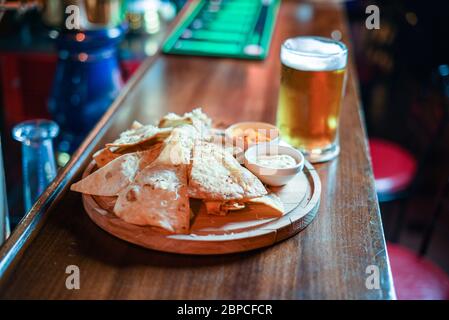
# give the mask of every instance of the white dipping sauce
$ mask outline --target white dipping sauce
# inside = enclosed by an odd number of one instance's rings
[[[257,156],[256,161],[257,164],[265,167],[278,169],[295,167],[297,164],[296,160],[292,157],[288,155],[284,154],[277,154],[275,155],[261,155]]]

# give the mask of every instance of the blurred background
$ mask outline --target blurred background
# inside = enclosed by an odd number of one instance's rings
[[[441,294],[432,290],[432,285],[446,281],[449,270],[449,215],[445,201],[448,197],[449,157],[448,139],[449,81],[449,1],[398,0],[372,1],[342,1],[346,8],[359,81],[359,85],[381,211],[396,285],[400,298],[449,298],[449,292],[442,288]],[[0,1],[5,10],[0,11],[0,129],[10,222],[13,229],[32,204],[23,200],[39,191],[32,188],[43,180],[50,181],[59,167],[64,166],[76,148],[142,62],[157,52],[162,42],[162,34],[184,6],[185,1],[154,0],[66,1],[75,4],[83,2],[82,32],[61,33],[61,0],[37,1]],[[13,128],[24,121],[37,118],[53,119],[59,126],[59,131],[49,123],[39,123],[41,130],[39,136],[43,141],[55,138],[53,151],[44,142],[35,149],[29,149],[29,125]],[[55,152],[55,168],[45,167],[43,177],[32,180],[37,173],[25,165],[36,152]],[[366,9],[370,5],[377,5],[380,10],[380,30],[368,30],[365,25]],[[317,2],[323,5],[324,1],[303,1],[303,13],[312,11]],[[104,79],[92,79],[91,74],[106,74]],[[89,69],[79,64],[91,60]],[[83,106],[83,113],[74,112],[77,106]],[[28,179],[24,186],[24,174]],[[29,159],[21,159],[28,154]],[[422,282],[415,280],[421,276]],[[73,128],[85,128],[80,131]]]
[[[381,211],[386,237],[390,241],[389,252],[394,275],[401,276],[399,269],[409,268],[410,273],[402,279],[410,284],[421,276],[428,277],[427,271],[418,270],[406,257],[409,252],[401,250],[405,247],[420,256],[424,256],[449,273],[449,216],[446,201],[448,197],[449,157],[448,123],[449,99],[449,43],[443,40],[449,36],[449,1],[390,0],[386,1],[352,1],[346,3],[354,47],[362,101]],[[381,28],[373,32],[363,26],[365,7],[375,3],[381,10]],[[430,289],[425,284],[434,281],[448,281],[427,278],[420,284],[411,285],[416,291]]]
[[[443,40],[449,36],[449,1],[390,0],[388,1],[353,1],[347,3],[348,12],[367,130],[370,142],[373,164],[384,226],[387,239],[401,243],[412,249],[419,251],[426,232],[434,217],[440,197],[447,198],[446,187],[449,174],[449,147],[447,121],[449,86],[448,76],[449,72],[449,42]],[[449,255],[446,248],[449,244],[449,215],[444,207],[431,234],[432,240],[427,249],[427,256],[449,272]],[[363,26],[365,8],[371,4],[379,5],[381,16],[381,28],[372,32]]]

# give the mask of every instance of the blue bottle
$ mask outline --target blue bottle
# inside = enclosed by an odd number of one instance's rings
[[[124,25],[112,28],[84,31],[62,31],[56,39],[59,53],[59,58],[55,77],[49,103],[49,110],[54,120],[60,125],[61,133],[58,143],[58,151],[72,153],[98,121],[119,93],[123,85],[118,56],[118,45],[125,31]]]

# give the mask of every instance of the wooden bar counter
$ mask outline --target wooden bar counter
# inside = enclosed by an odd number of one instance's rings
[[[350,57],[349,74],[340,125],[341,154],[336,160],[315,166],[322,183],[321,204],[316,218],[307,228],[295,236],[268,248],[237,254],[206,256],[191,256],[157,252],[138,247],[111,236],[92,223],[83,209],[80,194],[68,191],[70,184],[78,179],[91,158],[91,154],[131,125],[133,120],[150,123],[169,112],[183,113],[199,105],[214,119],[227,123],[248,120],[274,122],[278,95],[280,71],[279,51],[282,41],[288,37],[298,35],[319,35],[329,37],[334,30],[340,31],[351,52],[350,38],[344,9],[338,4],[314,5],[311,20],[301,21],[299,11],[302,2],[283,2],[280,9],[269,56],[263,61],[163,55],[159,53],[147,60],[54,182],[43,195],[0,250],[0,298],[13,299],[244,299],[394,299],[395,296],[375,189],[366,138],[360,107],[355,69]],[[80,268],[80,290],[66,289],[66,267],[74,264]],[[379,271],[380,289],[365,285],[373,269]]]

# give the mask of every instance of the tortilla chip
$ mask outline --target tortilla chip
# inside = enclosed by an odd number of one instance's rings
[[[205,205],[207,214],[214,215],[224,216],[228,214],[229,212],[242,210],[246,207],[244,202],[232,201],[213,201],[203,200],[203,201]]]
[[[101,209],[105,210],[104,214],[107,214],[108,212],[112,212],[116,202],[117,198],[117,196],[92,196],[97,203],[101,208]]]
[[[103,148],[95,153],[93,156],[94,161],[95,161],[98,168],[100,168],[106,165],[113,160],[119,157],[121,155],[119,154],[114,153],[108,148]]]
[[[268,193],[265,188],[258,178],[245,168],[241,166],[233,156],[222,148],[212,143],[197,140],[194,145],[193,152],[192,166],[189,177],[189,196],[194,198],[212,200],[230,200],[249,199],[259,197]]]
[[[163,143],[159,143],[152,146],[148,149],[144,151],[138,152],[136,153],[140,156],[139,167],[138,171],[142,170],[146,167],[154,162],[160,155],[164,145]]]
[[[170,113],[163,117],[159,122],[158,127],[161,128],[175,127],[186,124],[192,125],[202,135],[207,135],[211,127],[212,121],[206,114],[202,112],[201,108],[196,108],[190,112],[186,113],[182,116],[180,116],[174,113]]]
[[[143,127],[143,123],[142,125],[141,123],[137,121],[133,121],[133,122],[130,128],[131,130],[135,130],[140,128]]]
[[[95,161],[98,168],[100,168],[108,164],[108,163],[124,154],[130,153],[147,154],[147,165],[154,161],[159,155],[162,149],[163,143],[153,143],[149,145],[143,144],[125,148],[104,148],[96,152],[93,156],[94,161]],[[110,150],[113,149],[114,151]]]
[[[114,213],[123,220],[129,223],[143,226],[146,225],[159,227],[174,233],[188,233],[190,225],[190,213],[189,200],[187,194],[187,181],[186,166],[173,166],[157,164],[148,166],[136,175],[135,182],[130,185],[120,193],[114,208]]]
[[[256,211],[260,215],[272,217],[279,217],[283,215],[285,211],[284,205],[281,200],[275,193],[270,193],[261,197],[254,198],[244,201],[215,201],[203,200],[206,207],[206,213],[213,215],[226,215],[230,212],[239,211]]]
[[[115,159],[80,181],[71,185],[71,190],[87,194],[102,196],[116,196],[121,190],[125,188],[133,181],[139,166],[140,156],[136,154],[125,154]]]
[[[180,164],[190,164],[192,152],[193,147],[195,139],[199,139],[199,134],[193,126],[189,125],[185,125],[178,127],[174,128],[170,136],[165,140],[163,149],[157,160],[158,163],[165,164],[179,165]]]
[[[273,193],[268,194],[261,197],[255,198],[248,200],[247,205],[252,209],[256,209],[260,213],[277,216],[281,216],[284,214],[285,210],[284,206],[281,200],[277,195]]]
[[[146,125],[136,129],[132,129],[125,131],[121,133],[119,138],[113,142],[106,144],[106,147],[129,147],[134,146],[145,143],[149,143],[161,141],[170,135],[172,128],[160,128],[150,125]]]

